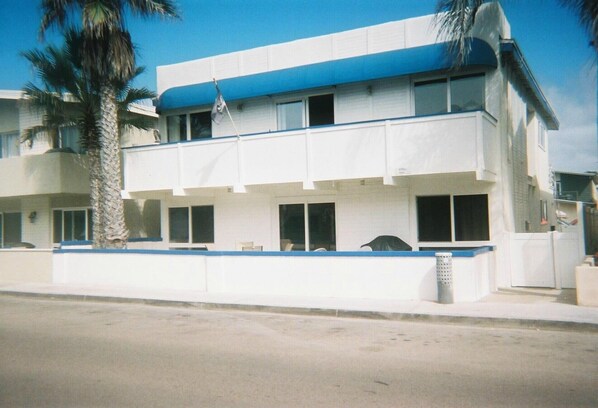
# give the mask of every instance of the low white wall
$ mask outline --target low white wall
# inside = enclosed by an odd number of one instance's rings
[[[398,255],[358,253],[305,253],[297,254],[274,252],[264,253],[218,252],[201,253],[186,251],[117,251],[61,250],[54,255],[54,282],[59,283],[173,290],[196,290],[200,292],[254,295],[323,297],[437,301],[436,260],[433,255],[423,256],[419,253]],[[454,298],[455,302],[474,301],[489,293],[489,280],[492,274],[494,252],[484,252],[475,256],[454,258]]]
[[[53,257],[52,250],[26,249],[0,249],[0,283],[51,283],[53,279],[52,272]]]
[[[159,253],[148,255],[147,251],[143,253],[130,251],[126,252],[112,252],[84,250],[78,251],[74,250],[70,252],[59,252],[54,255],[53,277],[54,283],[127,287],[140,288],[186,290],[196,290],[205,291],[205,257],[164,255]]]

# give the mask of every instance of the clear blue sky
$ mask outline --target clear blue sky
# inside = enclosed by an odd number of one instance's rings
[[[437,0],[178,0],[183,19],[171,21],[131,19],[128,25],[139,53],[138,64],[146,66],[147,71],[135,85],[156,89],[155,67],[202,57],[339,31],[421,15],[433,13]],[[584,32],[571,12],[560,7],[556,0],[505,0],[501,2],[511,26],[513,36],[518,42],[535,76],[561,120],[561,131],[549,134],[549,140],[552,164],[558,169],[574,171],[598,170],[596,139],[596,59]],[[33,79],[29,66],[19,53],[42,45],[37,38],[40,17],[39,0],[0,0],[0,16],[3,23],[0,27],[0,89],[20,89],[28,81]],[[57,40],[59,35],[50,35],[49,40]]]

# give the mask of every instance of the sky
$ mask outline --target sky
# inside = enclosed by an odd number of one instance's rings
[[[219,54],[357,28],[375,24],[433,13],[437,0],[176,0],[182,17],[174,20],[128,18],[127,24],[138,52],[138,65],[146,66],[146,72],[139,77],[134,85],[156,90],[156,67]],[[554,109],[560,121],[560,130],[548,132],[550,163],[555,170],[577,172],[598,171],[596,54],[588,44],[588,37],[571,11],[561,7],[557,0],[502,0],[501,4],[511,25],[512,36],[518,43],[540,87]],[[18,90],[34,78],[30,67],[20,52],[45,46],[37,39],[41,12],[39,8],[40,0],[0,0],[0,77],[0,90]],[[59,33],[51,31],[45,40],[56,43],[60,41]]]

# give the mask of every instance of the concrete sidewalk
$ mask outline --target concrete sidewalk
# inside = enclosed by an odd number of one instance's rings
[[[428,301],[403,301],[385,300],[274,296],[203,293],[194,291],[156,290],[151,289],[45,284],[19,283],[19,284],[0,284],[0,295],[25,296],[84,301],[131,302],[160,305],[183,306],[217,310],[225,309],[330,316],[422,321],[509,327],[520,327],[542,329],[577,330],[598,332],[598,308],[576,306],[575,289],[562,290],[527,288],[502,289],[477,302],[444,305]]]

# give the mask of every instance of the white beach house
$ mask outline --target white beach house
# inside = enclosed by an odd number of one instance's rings
[[[558,129],[558,120],[523,57],[499,5],[485,5],[476,20],[469,58],[462,70],[451,70],[452,62],[437,32],[431,15],[158,67],[159,122],[162,144],[124,149],[124,197],[160,200],[163,248],[206,248],[210,250],[235,250],[245,246],[266,251],[355,251],[379,235],[397,236],[415,250],[494,246],[499,271],[491,285],[509,286],[508,268],[501,268],[508,260],[509,233],[549,231],[556,223],[548,166],[547,130]],[[213,78],[217,79],[229,112],[218,125],[211,121],[210,114],[216,94]]]

